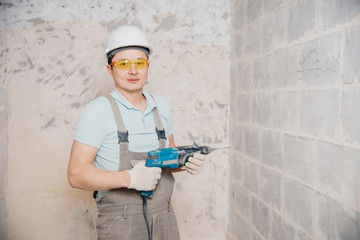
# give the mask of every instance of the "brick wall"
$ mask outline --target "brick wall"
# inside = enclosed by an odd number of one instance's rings
[[[232,147],[232,153],[230,157],[230,194],[228,239],[272,239],[276,240],[303,239],[360,239],[360,61],[360,1],[318,0],[240,0],[232,2],[232,14],[230,99],[230,140]]]

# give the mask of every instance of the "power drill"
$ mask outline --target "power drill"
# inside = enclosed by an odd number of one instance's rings
[[[185,166],[186,162],[188,162],[189,158],[193,156],[194,153],[198,152],[205,155],[210,154],[213,150],[224,149],[226,148],[212,148],[208,146],[198,146],[195,141],[193,145],[189,145],[170,148],[159,149],[148,152],[148,158],[146,161],[145,166],[150,167],[156,167],[173,169]],[[140,191],[141,195],[144,197],[152,197],[153,191]]]
[[[190,157],[192,157],[194,153],[198,152],[205,155],[210,154],[213,150],[224,149],[229,147],[221,148],[212,148],[208,146],[198,146],[196,142],[194,142],[193,145],[189,145],[170,148],[159,149],[148,152],[148,158],[146,161],[145,166],[150,167],[156,167],[173,169],[185,166],[186,162],[188,162]],[[147,197],[152,197],[154,191],[141,191],[140,193],[143,199],[143,209],[145,220],[148,230],[149,240],[153,239],[152,238],[152,233],[147,216]]]

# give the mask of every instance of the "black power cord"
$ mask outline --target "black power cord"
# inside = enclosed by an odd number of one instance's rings
[[[143,211],[147,227],[149,240],[152,240],[152,232],[150,228],[149,222],[147,216],[147,198],[146,196],[142,196],[143,200]]]

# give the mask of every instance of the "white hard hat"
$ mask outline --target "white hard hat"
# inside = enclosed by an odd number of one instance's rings
[[[152,49],[148,42],[147,38],[145,34],[142,30],[135,26],[131,25],[123,25],[118,27],[110,34],[110,35],[105,53],[106,55],[113,50],[123,47],[136,46],[145,48],[149,50],[149,56],[152,52]]]

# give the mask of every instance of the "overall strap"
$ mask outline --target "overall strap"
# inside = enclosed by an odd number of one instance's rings
[[[106,97],[109,101],[111,105],[115,119],[116,124],[118,129],[118,134],[119,142],[128,142],[127,136],[128,138],[128,133],[127,129],[126,129],[118,107],[117,104],[112,96],[108,95]]]
[[[111,105],[114,116],[118,131],[117,130],[118,136],[119,149],[120,153],[119,167],[118,171],[120,171],[127,170],[132,168],[130,161],[130,153],[129,148],[128,133],[127,129],[126,129],[118,106],[115,100],[112,96],[108,95],[106,96],[105,96],[109,101]]]
[[[154,107],[153,109],[153,113],[156,125],[156,132],[158,136],[159,144],[159,148],[165,148],[166,144],[166,137],[165,130],[163,126],[159,112],[157,108],[158,107]],[[153,99],[155,102],[155,98],[150,94],[150,95]]]

